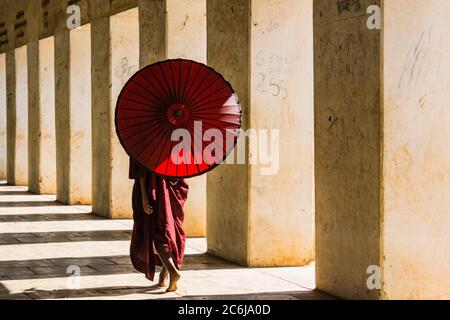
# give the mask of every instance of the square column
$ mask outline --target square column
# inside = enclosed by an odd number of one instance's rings
[[[30,157],[29,166],[29,187],[30,191],[35,193],[52,194],[56,194],[56,153],[55,130],[55,95],[54,50],[54,37],[50,37],[42,40],[33,42],[28,45],[29,88],[29,117],[34,120],[29,122],[29,153]]]
[[[342,10],[332,0],[314,2],[315,54],[316,196],[316,279],[318,289],[349,299],[450,299],[449,265],[450,245],[448,239],[450,203],[447,199],[450,189],[450,149],[448,141],[450,134],[450,102],[448,98],[450,70],[450,26],[448,22],[449,2],[436,0],[360,1],[358,5]],[[366,27],[371,14],[366,14],[368,7],[378,5],[383,23],[381,31]]]
[[[7,95],[6,102],[6,111],[7,155],[6,161],[7,167],[7,183],[11,185],[15,185],[15,141],[16,119],[16,110],[15,105],[16,103],[15,98],[16,94],[15,90],[16,84],[15,77],[16,79],[15,68],[15,50],[10,50],[6,52],[5,62],[6,61],[5,70],[6,68],[6,91]]]
[[[16,79],[15,91],[16,89],[15,98],[16,117],[15,140],[15,168],[14,170],[15,174],[14,185],[22,185],[26,186],[28,183],[28,82],[27,59],[27,47],[23,46],[15,50],[15,70],[16,74],[15,81]]]
[[[7,112],[7,103],[6,80],[6,54],[0,54],[0,179],[7,179],[7,137],[6,133],[7,129],[7,117],[6,119]]]
[[[139,68],[139,18],[138,9],[135,8],[110,17],[101,18],[94,22],[92,28],[92,43],[96,45],[96,50],[92,51],[93,73],[93,79],[97,85],[92,87],[93,117],[93,212],[100,215],[111,218],[132,218],[131,197],[133,182],[128,178],[129,158],[119,142],[115,129],[114,118],[117,99],[123,87],[129,79]]]
[[[247,148],[251,145],[256,147],[257,152],[252,152],[252,162],[247,150],[244,164],[225,164],[212,171],[208,176],[207,232],[209,252],[247,266],[291,266],[308,264],[313,258],[313,63],[312,32],[312,1],[287,0],[283,1],[266,0],[256,1],[234,0],[210,0],[207,7],[208,23],[208,63],[230,81],[239,96],[243,110],[244,130],[253,129],[259,137],[268,136],[267,142],[253,137],[247,142],[240,140]],[[261,154],[271,149],[272,160],[265,164]],[[270,147],[277,134],[279,134],[279,146]]]
[[[79,28],[61,33],[55,36],[55,64],[56,86],[56,129],[57,197],[59,201],[69,204],[90,204],[92,199],[92,151],[91,108],[91,42],[90,25],[84,25]]]
[[[139,0],[140,30],[140,66],[143,67],[161,60],[181,58],[206,63],[206,0],[177,0],[155,1]],[[183,228],[189,237],[205,236],[206,228],[206,175],[188,179],[189,189],[189,194],[185,209],[185,220]]]

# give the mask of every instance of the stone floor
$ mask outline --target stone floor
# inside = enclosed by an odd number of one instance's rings
[[[129,260],[128,251],[131,234],[132,220],[108,220],[90,214],[91,207],[86,206],[65,206],[56,202],[54,196],[29,194],[26,187],[7,186],[4,182],[0,184],[0,299],[291,299],[330,299],[332,298],[314,290],[314,265],[297,268],[269,268],[249,269],[224,261],[206,253],[206,240],[201,238],[188,239],[182,278],[178,292],[167,294],[133,270]]]

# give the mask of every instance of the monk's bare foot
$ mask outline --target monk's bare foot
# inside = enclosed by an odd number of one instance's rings
[[[166,292],[173,292],[177,290],[177,283],[181,277],[181,274],[178,272],[180,271],[176,271],[172,273],[170,273],[170,281],[168,289],[167,288]]]
[[[168,270],[164,267],[163,267],[160,273],[159,278],[159,282],[158,284],[160,288],[167,287],[169,283],[169,274]]]

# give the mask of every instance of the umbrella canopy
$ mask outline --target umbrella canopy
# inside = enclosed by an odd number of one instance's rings
[[[241,108],[237,96],[229,83],[218,73],[206,65],[189,60],[177,59],[159,62],[148,66],[137,72],[125,85],[118,99],[115,117],[116,130],[120,141],[128,155],[145,167],[157,174],[168,177],[188,178],[208,172],[224,161],[236,144],[241,124]]]

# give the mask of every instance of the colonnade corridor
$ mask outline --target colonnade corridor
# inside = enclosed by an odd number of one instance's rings
[[[0,186],[0,299],[95,298],[165,299],[202,298],[345,299],[377,300],[450,299],[450,59],[450,0],[0,0],[0,179],[4,180]],[[133,216],[132,193],[135,182],[129,156],[139,161],[140,155],[156,164],[173,157],[175,137],[163,138],[185,125],[194,129],[189,150],[201,145],[216,158],[217,137],[195,133],[195,120],[201,120],[223,135],[227,123],[241,129],[234,150],[220,165],[201,175],[187,179],[189,190],[183,213],[183,230],[188,237],[186,257],[178,292],[164,295],[132,267],[129,252]],[[178,186],[182,190],[164,198],[159,191],[156,201],[171,199],[170,206],[180,213],[187,188]],[[164,235],[183,234],[176,223],[167,223]],[[171,68],[170,82],[165,76],[162,65],[181,62],[179,67]],[[176,188],[162,181],[163,190]],[[177,87],[177,94],[170,94],[170,87]],[[199,63],[211,68],[195,69]],[[173,267],[172,280],[179,276]],[[226,97],[214,96],[226,90]]]
[[[283,268],[263,268],[259,269],[245,268],[212,256],[206,253],[206,243],[204,238],[188,238],[183,277],[178,292],[166,294],[162,289],[157,289],[157,283],[146,280],[143,275],[134,271],[129,258],[129,248],[132,220],[113,220],[91,215],[91,207],[82,205],[69,206],[58,203],[54,195],[37,195],[29,193],[26,187],[8,186],[1,180],[0,185],[0,299],[224,299],[284,299],[288,300],[303,299],[332,299],[332,297],[314,291],[314,266]]]

